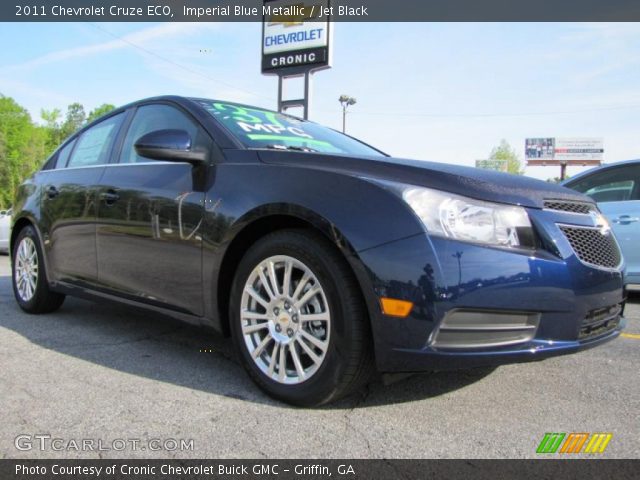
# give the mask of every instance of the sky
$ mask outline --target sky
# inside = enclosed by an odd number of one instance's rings
[[[342,115],[338,97],[345,93],[358,99],[347,115],[347,132],[395,156],[467,165],[488,157],[492,148],[505,138],[523,158],[525,137],[604,137],[605,163],[640,157],[640,23],[591,24],[552,23],[334,23],[333,67],[314,74],[310,119],[334,128],[341,128]],[[210,97],[276,109],[277,77],[260,74],[261,25],[257,23],[201,23],[0,23],[0,94],[14,98],[39,122],[41,109],[65,109],[68,104],[80,101],[87,111],[105,102],[120,105],[146,97],[167,94]],[[525,174],[542,179],[558,176],[560,167],[529,167]],[[288,91],[291,98],[301,91],[301,82],[292,81]],[[584,169],[570,166],[569,175]]]

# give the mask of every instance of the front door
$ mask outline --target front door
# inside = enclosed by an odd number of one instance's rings
[[[630,200],[628,201],[619,201],[599,203],[599,207],[603,213],[609,219],[624,256],[626,267],[626,283],[640,284],[640,200]]]
[[[190,134],[194,145],[207,140],[206,134],[188,114],[169,104],[153,104],[138,107],[125,137],[118,162],[107,167],[100,183],[100,199],[98,207],[97,242],[99,283],[120,296],[195,315],[203,315],[202,280],[202,231],[204,195],[190,164],[156,161],[138,156],[133,145],[142,136],[155,130],[174,129],[185,130]]]

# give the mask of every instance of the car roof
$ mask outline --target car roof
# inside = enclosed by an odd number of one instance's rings
[[[157,102],[171,102],[183,106],[184,108],[195,107],[202,109],[204,108],[198,103],[202,101],[211,102],[221,102],[248,108],[258,109],[275,113],[280,113],[267,108],[250,105],[232,101],[200,97],[187,97],[175,95],[163,95],[159,96],[150,97],[134,101],[119,107],[98,118],[86,125],[76,132],[63,142],[64,145],[71,137],[75,137],[99,122],[112,116],[123,112],[133,107],[145,104]],[[280,114],[294,118],[300,121],[307,121],[298,117],[284,113]]]

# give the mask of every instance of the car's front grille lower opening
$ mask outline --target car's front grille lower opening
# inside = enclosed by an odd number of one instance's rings
[[[583,320],[579,334],[579,339],[582,340],[597,337],[613,330],[619,325],[622,311],[622,304],[619,304],[609,307],[600,308],[589,311]]]
[[[548,200],[544,202],[544,207],[545,209],[575,213],[584,214],[588,214],[592,211],[595,211],[596,209],[595,205],[588,203],[569,201],[552,200]]]
[[[612,269],[620,266],[622,258],[620,250],[614,237],[610,231],[604,232],[598,228],[591,228],[560,226],[560,228],[568,240],[577,257],[583,262],[590,265]]]

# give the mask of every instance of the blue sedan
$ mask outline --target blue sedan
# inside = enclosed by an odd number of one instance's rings
[[[11,243],[13,288],[18,305],[27,312],[40,315],[60,308],[68,294],[141,307],[231,335],[240,362],[257,385],[276,398],[297,405],[316,405],[336,400],[364,386],[374,373],[451,369],[540,359],[593,347],[616,338],[624,325],[623,260],[611,229],[591,198],[569,189],[528,178],[472,168],[395,158],[359,141],[323,126],[261,108],[215,100],[167,96],[143,100],[114,110],[68,138],[34,175],[21,185],[15,198]]]

